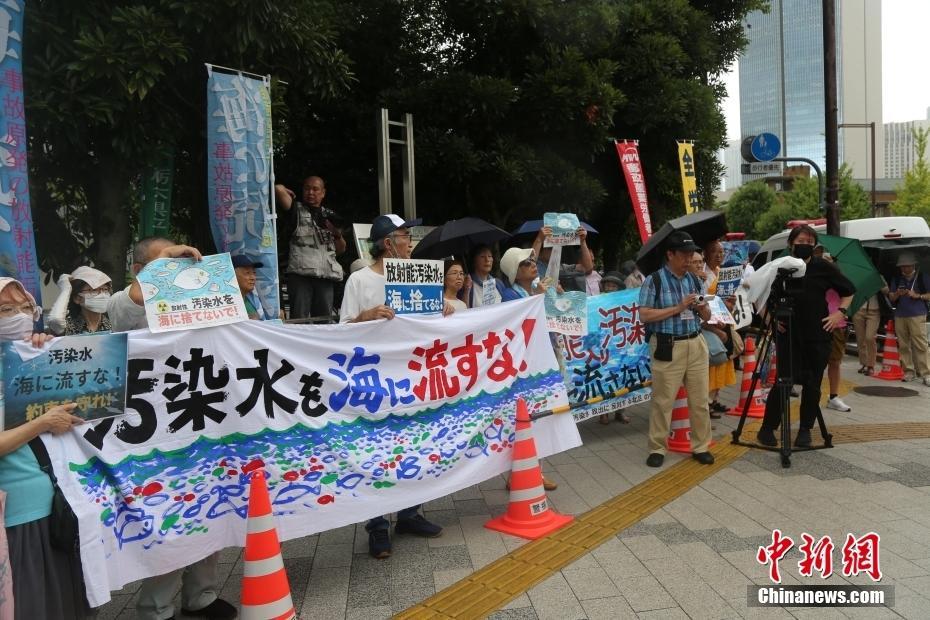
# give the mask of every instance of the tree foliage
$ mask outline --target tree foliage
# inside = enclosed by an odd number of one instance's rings
[[[914,166],[906,173],[902,186],[898,188],[896,201],[892,206],[893,212],[897,215],[905,215],[920,216],[930,222],[930,170],[926,158],[927,143],[930,136],[930,130],[926,129],[916,128],[913,133],[917,158]]]
[[[160,147],[171,146],[176,152],[174,223],[178,233],[207,249],[205,136],[205,61],[276,77],[272,94],[277,178],[292,186],[310,172],[326,177],[330,204],[352,221],[369,221],[377,211],[375,124],[379,107],[414,115],[418,211],[431,225],[470,213],[509,227],[549,210],[574,211],[598,226],[607,266],[629,256],[638,245],[632,211],[610,139],[639,138],[655,225],[683,212],[675,139],[694,138],[699,192],[707,207],[721,172],[714,153],[724,144],[725,124],[719,107],[725,92],[720,77],[745,44],[742,17],[765,3],[760,0],[344,0],[199,0],[89,0],[78,7],[68,0],[32,0],[27,13],[25,72],[36,229],[43,266],[59,272],[90,261],[114,275],[121,273],[138,207],[138,178]]]

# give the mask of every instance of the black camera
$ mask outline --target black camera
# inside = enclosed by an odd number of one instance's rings
[[[768,305],[772,307],[783,306],[792,306],[795,298],[803,291],[803,278],[793,275],[799,270],[796,268],[779,268],[774,281],[771,287],[770,294],[768,298]]]
[[[334,211],[325,207],[321,207],[316,209],[311,209],[311,215],[315,223],[318,227],[325,228],[327,220],[337,227],[341,226],[344,222],[342,218]]]

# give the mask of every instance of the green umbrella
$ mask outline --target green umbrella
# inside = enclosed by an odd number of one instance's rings
[[[849,316],[853,315],[868,299],[882,289],[885,284],[879,272],[858,240],[837,236],[823,234],[818,236],[818,244],[823,246],[832,257],[842,273],[851,281],[856,288],[856,293],[849,309]]]

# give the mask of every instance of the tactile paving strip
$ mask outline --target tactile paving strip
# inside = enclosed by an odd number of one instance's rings
[[[395,616],[402,619],[448,618],[482,618],[504,606],[522,593],[595,548],[621,531],[637,523],[738,459],[748,451],[748,447],[721,443],[713,451],[716,462],[710,466],[701,465],[690,459],[682,461],[582,515],[566,526],[546,537],[530,542],[431,597]],[[930,423],[888,423],[837,426],[829,427],[834,443],[857,443],[886,440],[930,438]],[[744,428],[744,436],[749,438],[756,427],[755,423]]]

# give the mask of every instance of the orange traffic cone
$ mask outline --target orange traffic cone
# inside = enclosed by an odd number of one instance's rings
[[[678,391],[672,412],[672,417],[670,425],[670,432],[667,441],[667,446],[670,451],[689,453],[691,452],[690,431],[690,418],[687,397],[687,392],[682,385]]]
[[[905,376],[900,365],[898,349],[893,320],[889,320],[887,324],[882,359],[882,370],[873,376],[880,379],[899,381]]]
[[[745,346],[742,358],[743,373],[738,404],[728,412],[728,415],[741,416],[747,400],[752,382],[752,376],[756,369],[755,344],[753,339],[746,339]],[[761,385],[762,381],[757,381],[756,392],[748,409],[747,417],[763,418],[765,409],[765,402],[768,390]],[[775,368],[775,358],[773,354],[771,375]]]
[[[765,383],[766,386],[774,386],[777,380],[777,358],[776,347],[772,346],[771,351],[769,370]]]
[[[572,516],[558,514],[550,508],[543,485],[543,478],[532,433],[532,424],[524,399],[519,397],[517,404],[515,436],[512,469],[510,480],[510,499],[506,513],[485,523],[486,528],[529,539],[537,539],[559,528],[573,520]]]
[[[667,439],[667,446],[670,451],[685,453],[692,453],[691,443],[690,410],[689,408],[687,392],[684,386],[680,386],[673,407],[669,435]],[[708,445],[713,447],[714,443],[712,439]]]
[[[241,598],[240,620],[294,620],[296,616],[276,530],[263,468],[252,472],[248,509],[247,532],[244,556],[244,573]]]

